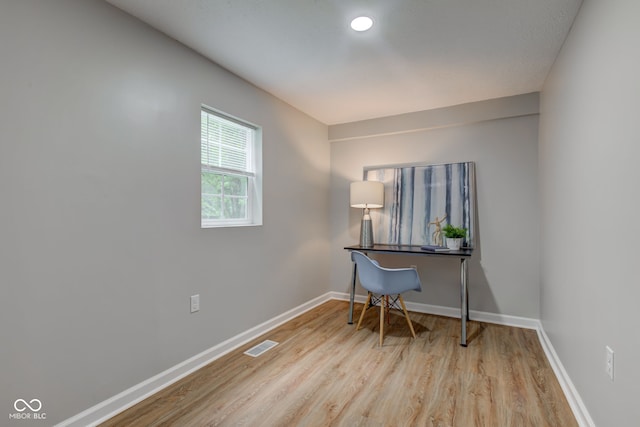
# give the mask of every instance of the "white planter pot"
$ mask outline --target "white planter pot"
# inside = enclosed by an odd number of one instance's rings
[[[461,247],[462,243],[464,239],[462,238],[446,238],[446,247],[452,250],[459,250]]]

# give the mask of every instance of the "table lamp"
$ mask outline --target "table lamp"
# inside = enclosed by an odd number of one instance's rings
[[[374,243],[372,222],[369,212],[369,208],[379,208],[383,207],[384,201],[384,183],[376,181],[360,181],[358,182],[352,182],[350,186],[350,206],[356,208],[360,208],[364,209],[361,223],[360,238],[360,246],[366,248],[373,247]]]

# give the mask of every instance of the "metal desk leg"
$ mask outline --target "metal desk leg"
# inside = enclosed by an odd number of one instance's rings
[[[354,261],[353,265],[352,276],[352,280],[350,292],[350,299],[348,319],[348,324],[353,324],[354,299],[355,293],[356,282],[357,272],[357,265]]]
[[[466,311],[467,317],[467,321],[469,321],[471,320],[469,314],[469,294],[468,279],[468,275],[467,266],[465,265],[465,276],[467,283],[465,287],[466,288],[466,292],[465,295],[467,303],[466,306],[467,306]],[[465,261],[465,263],[466,265],[467,261]]]
[[[461,262],[461,340],[460,345],[466,347],[467,345],[467,322],[469,313],[468,302],[468,272],[467,259],[462,257]]]

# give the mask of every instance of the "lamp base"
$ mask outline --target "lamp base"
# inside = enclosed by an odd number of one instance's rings
[[[364,248],[370,248],[374,246],[373,231],[372,223],[371,219],[368,215],[364,215],[361,222],[360,239],[360,246]]]

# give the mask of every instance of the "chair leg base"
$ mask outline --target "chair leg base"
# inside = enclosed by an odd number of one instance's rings
[[[385,306],[385,297],[381,298],[380,309],[380,333],[379,346],[382,347],[384,338],[384,315],[386,307]]]
[[[414,339],[416,338],[416,335],[410,318],[403,299],[401,295],[398,295],[398,298],[402,307],[405,317],[411,332]]]
[[[382,347],[384,339],[384,328],[385,312],[388,312],[390,305],[387,295],[381,295],[380,300],[380,329],[379,346]],[[400,303],[404,315],[410,330],[413,338],[415,339],[416,335],[404,301],[401,295],[397,295],[397,299]],[[372,297],[372,293],[368,292],[367,298],[362,310],[359,320],[357,324],[356,330],[360,329],[365,313],[370,307]]]
[[[371,300],[371,296],[372,296],[371,292],[368,292],[367,299],[363,307],[359,320],[357,325],[356,330],[359,330],[364,317],[366,311],[369,307],[370,302]]]

